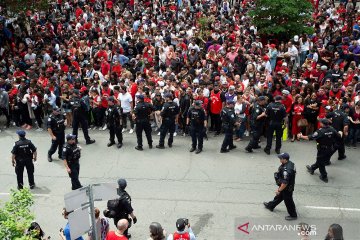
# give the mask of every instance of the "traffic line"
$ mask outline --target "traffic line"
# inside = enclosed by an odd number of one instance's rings
[[[33,193],[32,195],[36,197],[50,197],[50,195],[48,194],[41,194]],[[0,196],[6,196],[11,194],[9,193],[4,193],[6,192],[2,193],[0,191]]]
[[[360,208],[347,208],[333,207],[329,207],[313,206],[303,206],[306,208],[313,209],[328,210],[332,210],[347,211],[360,212]]]

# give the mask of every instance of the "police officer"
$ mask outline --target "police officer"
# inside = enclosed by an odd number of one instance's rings
[[[23,189],[23,176],[24,168],[26,168],[28,176],[29,185],[31,190],[35,188],[34,176],[34,166],[33,162],[37,161],[37,149],[31,141],[25,138],[26,132],[22,130],[15,131],[19,137],[19,141],[16,141],[14,146],[11,152],[12,154],[12,164],[15,168],[15,172],[17,176],[18,189]]]
[[[331,125],[337,132],[342,132],[342,138],[337,142],[335,144],[334,152],[338,151],[338,160],[343,160],[346,158],[345,151],[345,144],[344,140],[348,134],[348,129],[350,122],[347,116],[342,110],[338,109],[328,113],[326,116],[327,119],[330,119]],[[325,165],[330,165],[330,160],[327,164]]]
[[[117,192],[119,196],[119,198],[113,200],[109,200],[107,206],[108,204],[108,209],[104,210],[104,215],[105,217],[109,217],[114,219],[114,225],[117,226],[117,222],[121,219],[125,219],[128,220],[130,229],[132,221],[135,225],[137,221],[137,218],[134,213],[134,211],[131,204],[131,198],[129,194],[127,193],[125,189],[127,185],[127,183],[125,179],[120,178],[118,181],[118,187]],[[131,234],[128,233],[128,228],[124,233],[124,234],[127,238],[131,238]],[[112,208],[109,207],[112,206]]]
[[[90,139],[90,137],[88,133],[87,110],[87,106],[83,99],[80,98],[80,93],[78,89],[74,89],[73,91],[73,95],[69,102],[72,110],[73,118],[73,124],[72,122],[73,129],[72,134],[77,137],[78,133],[79,124],[81,124],[82,129],[86,142],[86,144],[91,144],[95,143],[95,140]],[[76,141],[77,143],[77,138]]]
[[[234,107],[235,101],[230,99],[226,101],[226,105],[221,112],[221,118],[224,131],[225,135],[221,148],[220,152],[223,153],[229,152],[231,150],[236,148],[236,147],[233,143],[233,135],[234,131],[233,129],[235,125],[240,126],[240,122],[237,122],[236,115],[234,109]]]
[[[65,142],[65,118],[63,114],[61,114],[61,109],[58,107],[54,107],[52,113],[49,117],[47,123],[47,130],[50,136],[52,141],[50,149],[48,151],[48,161],[52,163],[52,156],[56,151],[58,147],[58,153],[59,159],[62,159],[62,154],[63,146]]]
[[[137,145],[134,149],[141,151],[143,150],[142,139],[142,132],[144,129],[150,150],[152,147],[152,140],[151,131],[152,131],[150,123],[150,116],[154,109],[152,105],[149,103],[145,103],[144,101],[144,97],[143,95],[139,95],[137,96],[138,102],[133,113],[133,117],[136,122],[136,127]]]
[[[254,149],[262,148],[257,144],[259,144],[259,140],[263,131],[266,119],[265,108],[266,102],[266,98],[263,96],[259,96],[258,99],[258,103],[255,104],[252,110],[250,125],[251,124],[252,135],[250,141],[248,145],[245,149],[247,152],[253,152],[253,148]]]
[[[167,132],[169,132],[168,145],[171,149],[173,141],[173,135],[175,131],[175,122],[176,118],[179,113],[179,109],[178,105],[174,102],[173,101],[173,97],[171,93],[168,93],[164,95],[165,101],[163,108],[160,113],[160,114],[162,118],[162,123],[160,129],[160,134],[159,145],[156,145],[156,148],[163,149],[165,148],[164,143],[164,142]]]
[[[312,165],[307,165],[306,167],[309,173],[313,175],[315,170],[319,168],[320,174],[320,179],[327,183],[328,181],[327,174],[325,166],[329,161],[334,152],[335,146],[334,148],[334,143],[341,140],[341,134],[339,133],[332,127],[329,125],[331,124],[329,120],[325,118],[320,119],[321,128],[317,130],[310,136],[303,136],[301,132],[298,134],[298,138],[309,140],[317,140],[317,153],[316,162]]]
[[[62,158],[67,172],[68,172],[70,179],[71,177],[72,190],[75,190],[81,188],[82,186],[79,180],[79,175],[80,167],[79,160],[81,156],[81,149],[76,143],[76,136],[72,134],[67,134],[66,137],[67,143],[63,150],[63,156]]]
[[[192,140],[192,145],[190,151],[190,152],[194,152],[196,150],[195,154],[198,154],[202,152],[203,146],[204,133],[207,125],[207,123],[205,111],[202,106],[202,100],[198,100],[194,102],[194,106],[189,109],[187,116],[187,125],[190,125],[190,133]]]
[[[266,115],[269,119],[269,125],[267,135],[267,144],[265,148],[264,147],[264,152],[269,155],[270,155],[270,150],[272,146],[272,141],[274,132],[275,130],[276,136],[276,143],[275,152],[280,155],[281,144],[281,140],[283,133],[282,125],[284,120],[286,116],[286,110],[284,106],[281,102],[282,100],[282,96],[276,96],[275,98],[275,102],[269,104],[266,109],[265,112]]]
[[[293,194],[295,183],[295,179],[296,171],[295,164],[289,160],[290,157],[288,153],[282,153],[277,156],[280,160],[281,164],[278,169],[278,171],[274,175],[276,183],[280,187],[276,191],[276,195],[272,201],[268,202],[264,202],[264,206],[271,211],[279,204],[284,200],[289,216],[285,216],[285,220],[297,220],[297,215],[296,208],[293,199]]]
[[[109,96],[111,97],[108,97],[108,107],[105,113],[106,118],[107,128],[109,129],[110,137],[109,142],[106,146],[110,147],[115,144],[115,134],[116,136],[118,141],[117,148],[121,148],[122,146],[123,137],[122,132],[122,123],[123,111],[121,107],[117,105],[115,105],[115,100],[113,96]]]

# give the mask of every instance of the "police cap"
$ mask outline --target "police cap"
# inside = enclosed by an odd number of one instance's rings
[[[266,100],[265,96],[259,96],[258,99],[259,101],[263,101]]]
[[[78,89],[74,89],[73,92],[74,94],[79,95],[80,93]]]
[[[289,160],[290,157],[288,153],[284,152],[286,153],[282,153],[278,155],[278,158],[281,159],[285,159]]]
[[[201,106],[202,105],[202,101],[200,100],[196,100],[194,104],[196,105],[194,106]]]
[[[320,118],[320,122],[323,124],[327,126],[330,125],[330,121],[326,118],[322,118],[321,120]]]
[[[121,178],[120,179],[119,178],[117,182],[119,187],[119,188],[123,190],[127,187],[127,183],[125,179]]]
[[[76,135],[71,134],[67,134],[66,137],[67,142],[68,140],[72,140],[76,139]]]
[[[136,97],[140,100],[144,100],[144,95],[137,95]]]
[[[113,102],[115,101],[115,98],[113,96],[109,96],[107,100]]]
[[[172,97],[173,97],[171,93],[166,93],[164,96],[164,98],[168,98],[172,99]]]
[[[283,99],[283,97],[279,95],[275,97],[275,101],[279,101]]]
[[[17,129],[16,134],[18,134],[18,136],[23,137],[25,137],[26,133],[24,130],[18,130]]]

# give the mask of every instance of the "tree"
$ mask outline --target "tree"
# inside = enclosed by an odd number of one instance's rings
[[[26,231],[30,225],[30,223],[34,220],[34,216],[30,210],[30,208],[34,202],[32,194],[28,188],[25,188],[21,190],[11,190],[10,196],[10,200],[6,202],[0,210],[0,239],[9,240],[24,239],[33,239],[29,236],[24,236]]]
[[[47,9],[49,5],[49,1],[47,0],[2,0],[0,4],[1,5],[6,8],[7,12],[5,14],[13,17],[14,16],[25,13],[30,10],[31,11],[40,11],[45,10]]]
[[[288,39],[295,35],[298,35],[304,33],[312,33],[313,29],[306,25],[311,18],[313,7],[309,0],[256,0],[256,5],[254,9],[248,13],[252,18],[252,22],[257,28],[260,34],[271,35],[279,37],[283,39]]]

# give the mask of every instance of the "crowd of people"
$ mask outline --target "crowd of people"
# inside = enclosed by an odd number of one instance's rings
[[[181,134],[185,136],[189,133],[189,112],[192,107],[202,108],[209,123],[202,134],[206,138],[211,131],[216,136],[221,134],[228,123],[221,111],[232,107],[235,114],[235,131],[230,134],[232,140],[239,141],[256,133],[246,150],[258,149],[258,137],[268,134],[269,116],[261,115],[265,120],[261,128],[254,130],[258,116],[256,107],[278,102],[286,109],[282,129],[288,129],[287,135],[292,143],[320,128],[320,122],[325,118],[332,120],[339,114],[346,116],[340,128],[342,144],[355,148],[360,136],[360,14],[355,1],[343,0],[337,6],[331,1],[317,1],[309,24],[314,30],[313,34],[300,33],[287,39],[278,39],[260,34],[247,13],[255,7],[255,1],[210,1],[163,1],[73,0],[50,1],[49,9],[42,11],[26,11],[25,19],[6,17],[6,6],[0,6],[0,114],[6,118],[5,128],[14,127],[42,131],[51,120],[50,115],[60,111],[65,115],[66,128],[74,128],[76,138],[79,126],[83,128],[87,144],[95,143],[89,136],[87,130],[106,130],[108,109],[114,105],[121,107],[121,132],[132,134],[137,126],[135,108],[140,101],[151,105],[151,128],[156,132],[160,130],[164,121],[162,113],[165,104],[170,101],[175,102],[180,111],[176,115],[174,131],[170,130],[172,137]],[[86,117],[79,122],[74,115],[74,102],[76,98],[82,99]],[[225,129],[226,147],[223,152],[235,147]],[[112,134],[118,137],[118,148],[122,147],[122,138],[116,128]],[[339,159],[345,159],[345,151],[338,147]],[[50,155],[55,152],[57,146],[53,146]]]

